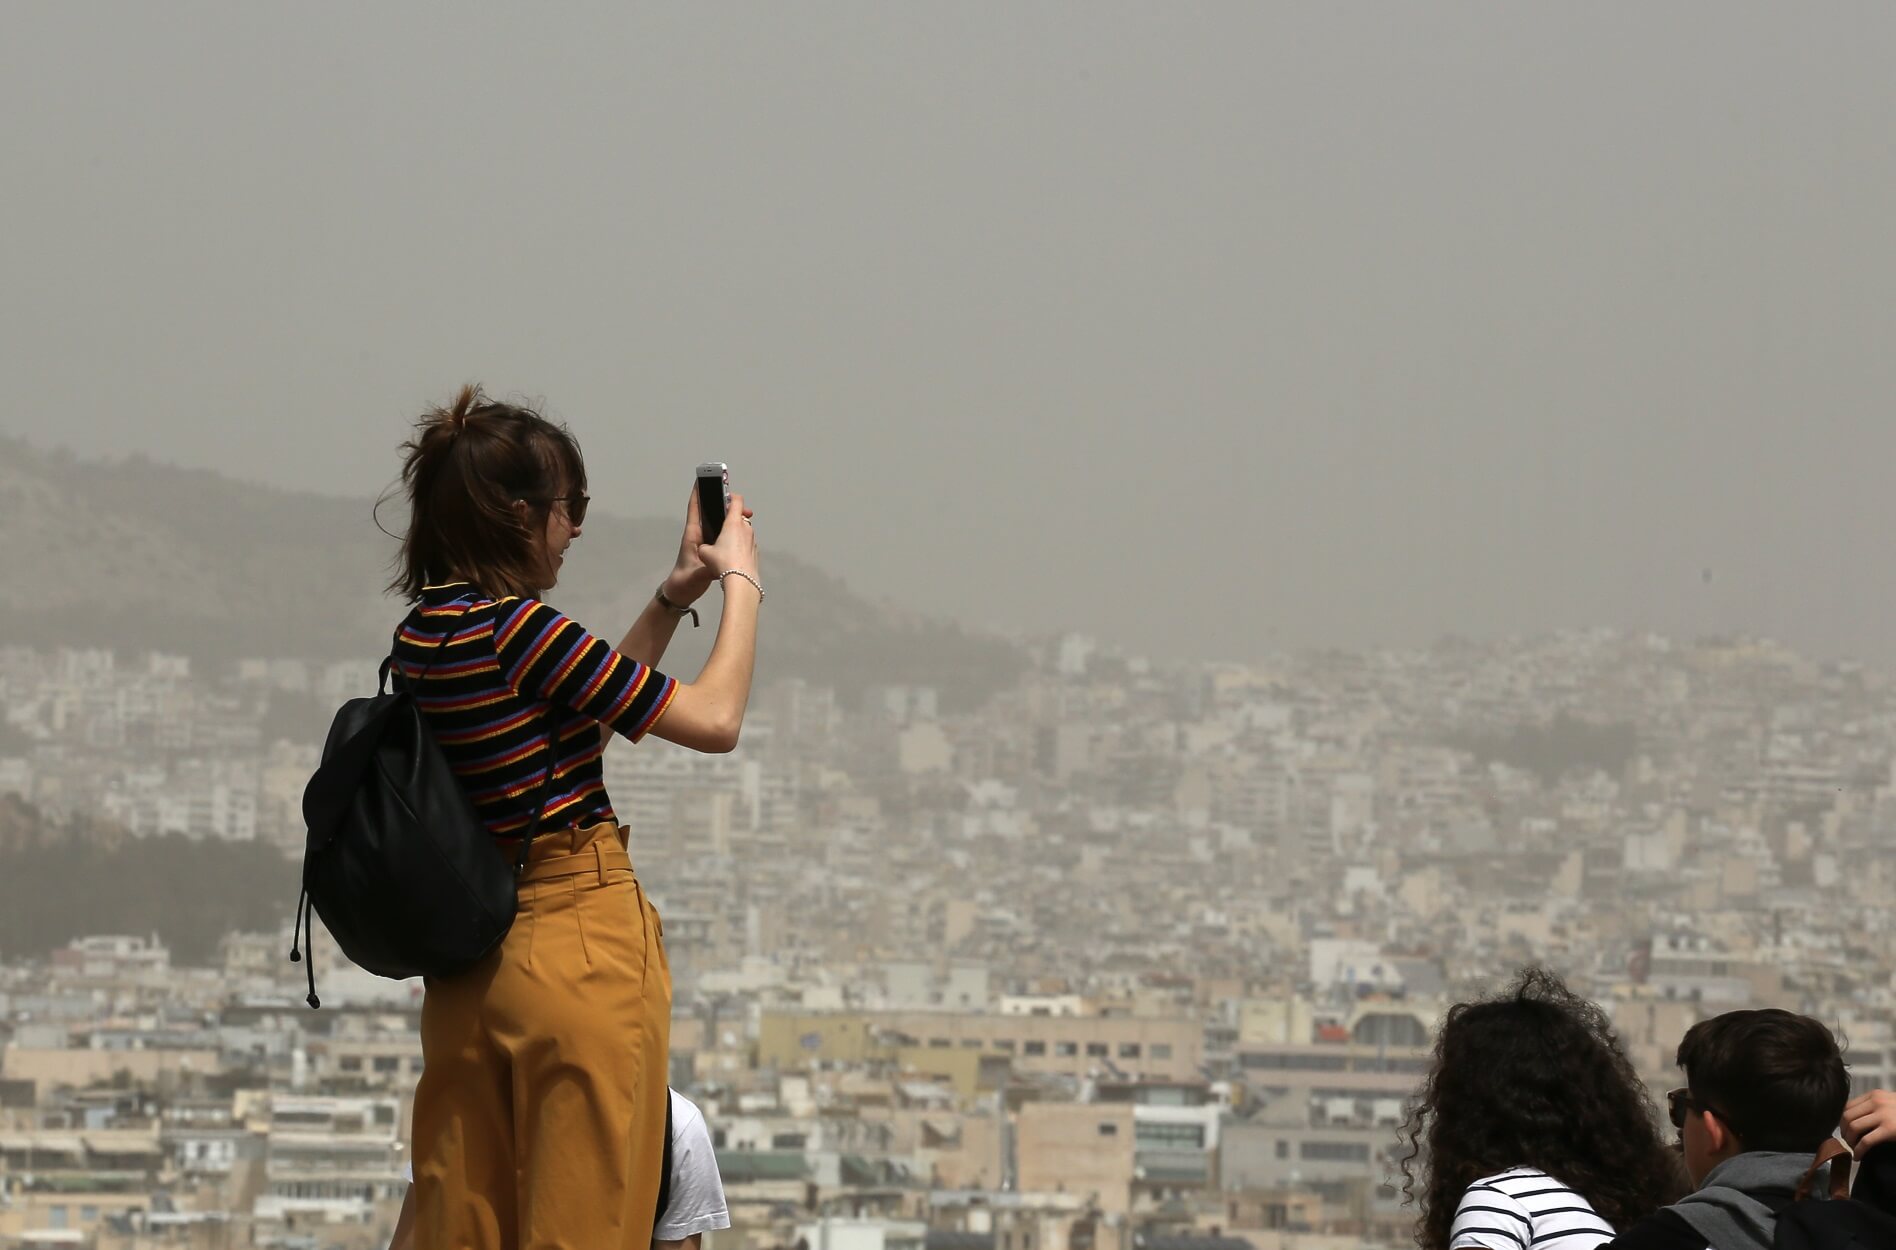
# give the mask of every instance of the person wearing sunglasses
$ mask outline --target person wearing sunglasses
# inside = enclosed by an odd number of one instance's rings
[[[704,543],[693,489],[676,560],[616,647],[543,601],[587,517],[586,466],[571,432],[524,406],[493,401],[469,385],[449,405],[423,415],[406,445],[402,481],[412,512],[390,588],[411,605],[394,638],[392,660],[500,854],[515,859],[526,844],[515,918],[500,947],[467,972],[427,979],[421,1014],[423,1072],[414,1098],[410,1227],[418,1247],[496,1250],[555,1245],[601,1250],[650,1250],[664,1165],[671,985],[660,919],[632,865],[629,830],[620,824],[604,785],[601,753],[615,735],[636,743],[649,734],[697,752],[729,752],[737,743],[751,687],[762,586],[752,513],[736,495],[717,541]],[[695,682],[680,682],[657,669],[680,618],[715,584],[724,591],[716,639]]]
[[[1772,1248],[1780,1219],[1792,1207],[1800,1187],[1810,1178],[1813,1197],[1825,1197],[1820,1154],[1837,1130],[1848,1099],[1849,1079],[1836,1038],[1820,1021],[1779,1009],[1732,1011],[1695,1024],[1684,1036],[1676,1056],[1687,1083],[1669,1092],[1666,1105],[1693,1191],[1606,1243],[1611,1250],[1765,1250]],[[1853,1197],[1875,1201],[1861,1179]],[[1896,1162],[1885,1157],[1875,1160],[1880,1173]],[[1866,1219],[1883,1219],[1874,1211]]]
[[[1453,1005],[1438,1032],[1432,1064],[1402,1134],[1409,1151],[1401,1161],[1405,1195],[1419,1209],[1414,1234],[1419,1250],[1591,1250],[1668,1202],[1684,1189],[1676,1158],[1661,1137],[1649,1095],[1622,1050],[1604,1013],[1543,969],[1528,969],[1499,997]]]

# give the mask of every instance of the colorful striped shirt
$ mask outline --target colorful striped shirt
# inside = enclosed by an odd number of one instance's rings
[[[561,728],[556,763],[541,829],[616,819],[603,783],[601,723],[637,742],[661,716],[677,689],[676,681],[623,654],[547,604],[527,597],[488,598],[464,581],[426,588],[394,640],[394,664],[401,677],[418,682],[417,700],[452,768],[466,787],[489,831],[499,837],[522,835],[531,822],[549,758],[549,708]]]

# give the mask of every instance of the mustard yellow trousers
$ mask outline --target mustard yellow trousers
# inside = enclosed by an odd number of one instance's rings
[[[421,1025],[424,1065],[413,1113],[415,1244],[428,1250],[649,1250],[662,1162],[666,1119],[671,988],[660,921],[633,871],[621,826],[608,823],[545,832],[536,838],[520,881],[516,919],[499,949],[466,973],[426,982]]]

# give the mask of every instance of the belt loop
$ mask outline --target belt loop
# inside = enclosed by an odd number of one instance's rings
[[[604,887],[607,883],[606,866],[603,841],[595,838],[593,845],[597,870],[597,877],[599,886]]]

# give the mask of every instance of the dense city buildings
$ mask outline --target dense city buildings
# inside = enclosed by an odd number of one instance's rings
[[[1300,654],[1249,665],[1162,666],[1073,635],[1039,645],[1022,679],[969,713],[931,687],[877,687],[857,697],[792,679],[760,688],[739,751],[723,757],[618,741],[606,755],[607,782],[664,921],[676,989],[672,1082],[701,1103],[714,1134],[734,1217],[717,1250],[1327,1250],[1406,1243],[1399,1131],[1444,1006],[1542,962],[1609,1009],[1641,1073],[1657,1090],[1673,1083],[1672,1047],[1695,1019],[1733,1006],[1787,1005],[1840,1026],[1859,1087],[1893,1080],[1896,690],[1882,673],[1742,637],[1693,641],[1588,631],[1409,652]],[[287,952],[302,797],[329,708],[373,686],[374,666],[236,657],[216,671],[162,654],[0,649],[0,797],[21,819],[91,817],[137,839],[174,835],[282,848],[283,932],[231,932],[205,960],[175,961],[163,935],[91,923],[85,880],[72,881],[72,932],[0,955],[0,1246],[353,1248],[384,1245],[402,1186],[420,988],[355,971],[318,935],[319,1012],[309,1010]]]

